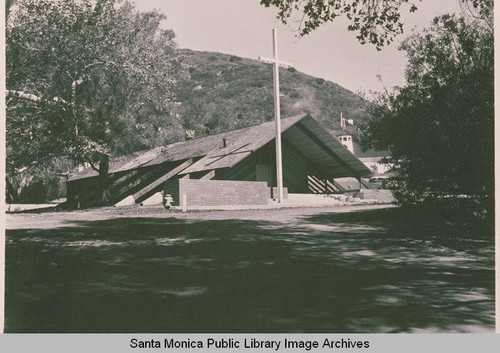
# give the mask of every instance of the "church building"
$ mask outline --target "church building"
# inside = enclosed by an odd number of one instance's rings
[[[70,177],[67,186],[67,205],[72,208],[82,208],[108,205],[144,203],[155,198],[160,202],[162,194],[171,194],[176,205],[182,204],[202,206],[235,205],[265,205],[270,198],[276,197],[275,121],[269,121],[262,124],[172,144],[135,155],[124,161],[111,160],[104,195],[99,187],[99,177],[96,171],[87,169]],[[334,179],[348,177],[359,179],[372,175],[371,171],[335,137],[328,132],[310,115],[305,114],[281,120],[283,180],[285,194],[328,194],[344,191]]]

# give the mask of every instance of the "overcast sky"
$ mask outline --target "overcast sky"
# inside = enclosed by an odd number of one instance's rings
[[[378,51],[371,45],[362,45],[356,40],[354,32],[347,32],[347,22],[342,19],[322,27],[306,37],[299,39],[295,36],[293,25],[286,26],[276,19],[276,10],[260,5],[260,0],[135,0],[137,6],[142,10],[159,9],[167,16],[166,27],[173,29],[177,36],[177,43],[180,48],[226,53],[255,59],[259,56],[272,56],[271,28],[278,28],[279,55],[282,60],[292,63],[297,70],[338,83],[342,86],[356,92],[373,90],[380,91],[383,87],[376,77],[380,74],[386,86],[404,85],[405,54],[397,50],[398,43],[415,29],[427,27],[436,15],[459,10],[458,0],[423,0],[418,4],[419,10],[412,14],[408,14],[408,8],[404,7],[403,19],[405,24],[405,33],[390,46]]]

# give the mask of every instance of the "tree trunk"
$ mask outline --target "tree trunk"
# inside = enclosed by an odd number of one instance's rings
[[[14,203],[18,202],[19,195],[17,187],[13,185],[12,181],[7,176],[6,181],[6,202],[9,203]]]
[[[104,154],[103,154],[99,163],[99,187],[100,201],[100,205],[106,205],[109,201],[108,177],[109,167],[109,156]]]

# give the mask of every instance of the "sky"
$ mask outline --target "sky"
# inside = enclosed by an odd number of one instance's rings
[[[160,9],[167,17],[164,26],[175,31],[178,47],[196,50],[218,52],[256,59],[260,56],[272,57],[272,28],[278,28],[279,58],[284,61],[289,62],[299,71],[337,83],[354,92],[382,91],[383,87],[376,75],[380,75],[385,86],[389,87],[405,85],[404,72],[407,60],[404,52],[398,51],[398,43],[410,34],[412,30],[420,30],[428,26],[434,17],[439,14],[459,11],[458,0],[422,0],[418,5],[419,11],[410,14],[406,6],[403,11],[403,21],[405,25],[405,33],[397,37],[395,42],[378,52],[373,45],[361,45],[355,37],[355,32],[347,32],[347,21],[341,18],[332,23],[323,26],[306,37],[298,38],[295,31],[295,24],[283,25],[276,17],[276,9],[263,7],[258,0],[135,0],[136,6],[142,10]]]

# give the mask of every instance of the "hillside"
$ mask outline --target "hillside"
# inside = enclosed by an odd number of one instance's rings
[[[178,51],[183,58],[183,64],[186,69],[186,79],[179,83],[176,91],[178,114],[184,128],[194,130],[197,136],[253,125],[273,119],[274,114],[272,65],[257,61],[219,53],[194,51],[183,49]],[[305,112],[310,114],[330,130],[340,130],[340,112],[347,119],[353,119],[358,122],[364,119],[367,102],[352,92],[334,83],[299,72],[293,68],[280,68],[281,113],[283,117],[295,115]],[[350,128],[350,132],[355,132],[356,128]]]

